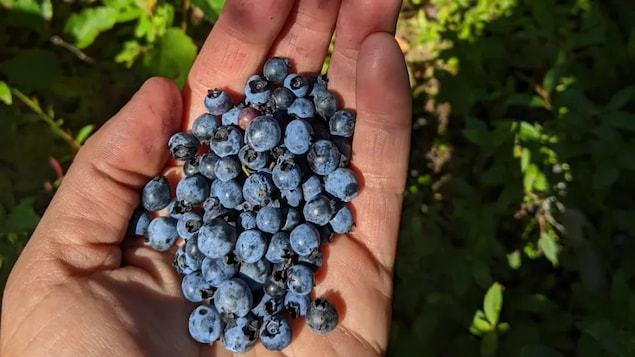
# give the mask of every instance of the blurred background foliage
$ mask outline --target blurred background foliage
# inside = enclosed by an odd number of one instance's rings
[[[390,356],[635,356],[635,204],[635,3],[627,0],[405,0],[396,36],[406,57],[410,70],[414,108],[412,150],[397,261]],[[0,131],[0,209],[0,287],[46,207],[78,148],[92,132],[119,109],[148,75],[164,75],[182,85],[195,56],[225,1],[219,0],[173,1],[149,0],[0,0]]]

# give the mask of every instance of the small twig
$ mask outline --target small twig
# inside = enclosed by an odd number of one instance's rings
[[[60,37],[55,35],[50,38],[52,44],[62,47],[72,53],[81,60],[88,63],[94,63],[94,59],[90,57],[76,47],[70,44],[65,41]]]
[[[70,147],[74,154],[76,152],[80,149],[80,146],[74,139],[70,134],[65,131],[56,123],[54,118],[48,115],[41,109],[39,105],[15,88],[11,88],[11,93],[21,101],[35,113],[46,123],[49,125],[54,134],[66,141]]]

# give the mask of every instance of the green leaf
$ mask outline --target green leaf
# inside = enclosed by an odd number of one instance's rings
[[[487,357],[495,355],[498,348],[498,337],[495,331],[490,332],[486,333],[481,341],[480,353],[481,357]]]
[[[524,182],[523,180],[525,190],[529,192],[535,190],[541,192],[545,192],[548,188],[548,184],[545,176],[536,165],[532,163],[528,165],[524,174]]]
[[[178,28],[171,28],[166,31],[165,35],[161,37],[155,47],[145,53],[143,60],[144,64],[151,74],[164,76],[173,79],[179,86],[183,85],[197,52],[197,48],[190,37]]]
[[[558,259],[558,255],[560,248],[556,242],[556,238],[550,234],[544,232],[539,239],[538,244],[541,250],[547,259],[551,262],[554,267],[559,265]]]
[[[554,66],[556,67],[551,68],[545,75],[543,79],[542,88],[548,92],[551,93],[555,88],[560,76],[560,69],[558,66]]]
[[[521,172],[525,172],[527,169],[530,163],[531,157],[531,151],[527,148],[522,148],[521,159]]]
[[[635,114],[630,113],[622,111],[615,111],[608,114],[607,115],[603,122],[615,128],[624,129],[635,132]]]
[[[544,108],[547,106],[546,102],[542,97],[533,95],[521,94],[514,94],[509,97],[505,102],[505,106],[518,106],[531,107]]]
[[[94,125],[90,124],[81,128],[77,133],[75,139],[76,142],[81,145],[87,139],[94,129]]]
[[[144,48],[139,42],[134,40],[124,42],[122,50],[116,55],[115,60],[116,63],[122,63],[128,68],[132,67],[136,60],[143,52]]]
[[[477,310],[473,318],[471,325],[469,329],[472,334],[476,336],[481,336],[486,333],[492,330],[492,325],[487,320],[483,311],[481,310]]]
[[[516,250],[511,253],[507,254],[507,258],[508,264],[511,269],[516,270],[520,268],[522,264],[521,254],[519,250]]]
[[[587,334],[597,341],[601,348],[612,355],[628,357],[635,355],[635,340],[631,334],[615,327],[610,321],[602,319],[590,319],[579,324],[579,327]]]
[[[22,51],[14,57],[1,64],[0,69],[7,77],[7,82],[12,84],[12,86],[28,92],[29,91],[48,88],[61,77],[62,73],[60,62],[58,58],[53,52],[37,49],[31,49]]]
[[[532,124],[521,120],[518,133],[521,140],[527,142],[531,141],[535,142],[540,140],[541,136],[542,127],[538,124]]]
[[[611,110],[616,110],[620,109],[626,105],[631,99],[635,90],[635,86],[629,86],[624,88],[618,92],[613,95],[608,104],[607,108]]]
[[[606,188],[610,186],[617,181],[620,173],[620,167],[616,165],[604,165],[597,168],[593,175],[593,183],[595,188]]]
[[[466,118],[466,128],[463,132],[463,134],[468,140],[477,145],[483,147],[488,145],[489,137],[489,130],[486,124],[482,120],[471,117]]]
[[[216,22],[226,0],[191,0],[192,4],[197,7],[201,9],[206,19],[212,23]]]
[[[33,29],[41,26],[45,23],[44,20],[49,20],[51,15],[49,12],[51,6],[50,1],[45,1],[41,4],[36,0],[0,0],[0,8],[4,7],[10,11],[10,15],[5,17],[6,21],[6,25],[9,25]]]
[[[116,21],[117,10],[107,7],[96,7],[82,10],[79,14],[72,14],[67,21],[63,32],[68,36],[72,37],[72,41],[78,48],[82,49],[90,46],[101,32],[111,29],[114,25]]]
[[[499,317],[503,302],[502,290],[502,286],[496,281],[488,290],[484,298],[483,305],[485,316],[492,326],[496,326],[498,323]]]
[[[537,343],[535,344],[526,345],[520,348],[518,355],[520,357],[565,357],[560,352],[548,346],[541,344]]]
[[[39,218],[36,214],[33,208],[34,198],[25,198],[18,205],[11,210],[5,220],[0,225],[0,234],[17,234],[30,233],[36,226],[39,221]]]
[[[12,95],[9,87],[4,81],[0,81],[0,101],[4,102],[5,104],[10,105],[12,104]]]

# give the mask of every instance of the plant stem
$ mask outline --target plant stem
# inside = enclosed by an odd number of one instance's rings
[[[55,122],[54,118],[48,115],[42,110],[40,106],[17,89],[11,88],[12,94],[19,99],[35,113],[46,123],[49,125],[54,134],[66,141],[74,154],[80,149],[80,146],[74,139],[70,134],[65,131]]]

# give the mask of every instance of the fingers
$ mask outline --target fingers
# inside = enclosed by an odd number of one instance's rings
[[[366,39],[360,49],[358,58],[357,89],[357,120],[353,146],[352,164],[362,173],[364,185],[360,194],[354,201],[355,207],[367,207],[372,209],[357,209],[357,222],[363,222],[351,236],[357,239],[361,239],[378,261],[391,272],[393,266],[403,194],[407,173],[411,128],[411,98],[408,75],[403,55],[392,35],[388,33],[376,33]]]
[[[340,4],[340,0],[325,1],[321,0],[303,0],[296,3],[283,30],[276,42],[272,51],[272,56],[286,57],[291,59],[294,71],[301,73],[315,73],[321,70],[334,29]]]
[[[184,126],[189,128],[195,118],[206,111],[203,102],[209,88],[220,88],[229,90],[235,94],[243,92],[243,88],[247,78],[258,70],[269,52],[272,45],[283,27],[294,3],[294,0],[228,0],[224,7],[219,19],[213,28],[190,71],[184,90],[185,118]]]
[[[58,191],[33,235],[25,253],[32,251],[41,254],[51,254],[76,270],[90,271],[99,268],[113,268],[119,266],[121,257],[118,245],[123,237],[132,211],[139,203],[139,192],[148,179],[160,172],[166,161],[168,154],[166,143],[170,135],[178,129],[182,107],[179,91],[172,82],[161,78],[154,78],[147,81],[133,97],[129,103],[88,140],[76,157]]]
[[[352,108],[356,107],[355,98],[355,75],[357,71],[357,59],[362,44],[367,37],[376,32],[394,33],[395,27],[401,4],[401,0],[343,0],[339,13],[336,28],[336,39],[328,70],[329,84],[329,89],[333,90],[340,95],[343,101],[342,106]]]

